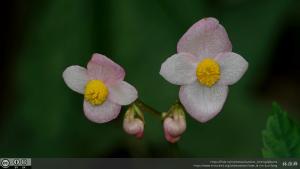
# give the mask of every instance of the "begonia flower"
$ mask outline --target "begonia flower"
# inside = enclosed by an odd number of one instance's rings
[[[196,23],[182,36],[177,45],[177,53],[167,59],[161,66],[160,74],[169,82],[176,85],[180,85],[179,98],[186,110],[192,117],[201,122],[206,122],[216,116],[221,110],[225,102],[228,92],[228,86],[234,84],[241,78],[248,68],[248,62],[238,54],[232,52],[232,46],[225,29],[222,25],[220,25],[218,20],[214,18],[204,18]]]
[[[85,116],[90,120],[97,123],[103,123],[108,122],[114,119],[119,115],[120,111],[122,105],[127,105],[131,103],[138,98],[137,90],[133,86],[128,83],[124,81],[125,73],[124,69],[122,67],[103,55],[95,53],[90,60],[87,65],[87,69],[83,67],[75,65],[67,67],[63,73],[63,78],[65,82],[69,88],[76,92],[84,95],[83,107]]]

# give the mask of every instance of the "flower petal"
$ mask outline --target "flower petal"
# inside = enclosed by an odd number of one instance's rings
[[[174,119],[170,117],[168,117],[164,119],[163,125],[164,127],[164,131],[168,133],[170,135],[174,137],[177,137],[183,134],[186,128],[186,125],[184,117],[179,117],[178,119]]]
[[[221,77],[218,83],[224,85],[231,85],[237,82],[243,75],[246,71],[248,67],[248,63],[244,58],[237,54],[232,52],[228,52],[224,53],[221,53],[216,56],[216,59],[220,65],[221,69]]]
[[[127,133],[131,135],[135,135],[137,138],[141,138],[143,136],[144,128],[144,124],[142,120],[136,118],[134,119],[124,118],[123,124],[123,128],[125,131]]]
[[[123,80],[125,76],[125,72],[123,68],[119,65],[114,62],[110,59],[103,55],[95,53],[96,54],[93,54],[92,58],[89,62],[87,66],[88,71],[88,75],[89,75],[91,79],[98,79],[104,81],[105,84],[113,84],[115,83]]]
[[[84,113],[87,118],[92,121],[96,123],[105,123],[110,121],[114,119],[119,115],[121,108],[121,106],[112,102],[108,100],[106,100],[103,104],[96,106],[91,105],[90,103],[84,100]]]
[[[214,18],[205,18],[203,19],[202,19],[196,23],[182,36],[177,45],[177,51],[180,52],[185,52],[194,54],[195,56],[202,57],[209,57],[216,56],[218,53],[223,52],[228,52],[232,50],[232,47],[226,31],[222,25],[220,25],[218,20]]]
[[[161,66],[160,75],[164,77],[165,79],[171,83],[178,85],[190,84],[196,80],[196,74],[197,58],[194,56],[190,54],[186,53],[179,53],[173,55],[166,60]]]
[[[138,95],[137,90],[133,86],[128,83],[124,81],[122,81],[110,86],[109,87],[109,100],[110,100],[115,103],[122,105],[127,105],[131,103],[137,99]]]
[[[164,134],[166,140],[171,143],[175,143],[180,140],[181,136],[175,136],[175,137],[169,134],[169,133],[165,131]]]
[[[80,66],[74,65],[75,66],[70,66],[65,69],[63,73],[63,78],[67,86],[74,91],[83,94],[84,92],[85,86],[88,80],[87,72],[86,69]]]
[[[221,110],[225,102],[227,96],[228,90],[228,86],[215,85],[210,88],[202,85],[198,82],[193,82],[195,83],[188,85],[180,87],[180,91],[179,95],[181,103],[182,103],[186,110],[192,117],[201,122],[206,122],[211,119],[218,114]]]

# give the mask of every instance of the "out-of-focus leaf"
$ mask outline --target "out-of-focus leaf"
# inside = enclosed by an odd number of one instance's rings
[[[262,152],[264,157],[300,157],[300,134],[298,126],[289,118],[287,112],[281,109],[281,108],[277,103],[273,103],[273,108],[272,112],[267,121],[267,125],[265,130],[262,132],[263,138],[263,144],[264,146]]]

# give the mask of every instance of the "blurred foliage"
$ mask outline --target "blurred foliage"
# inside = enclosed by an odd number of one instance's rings
[[[289,118],[287,113],[281,109],[281,108],[277,103],[273,103],[273,107],[272,114],[268,117],[266,129],[262,132],[263,138],[263,143],[264,147],[262,151],[264,157],[280,158],[285,157],[300,157],[300,128]]]
[[[154,0],[150,1],[132,0],[47,0],[43,1],[33,0],[27,0],[23,7],[25,12],[20,14],[24,20],[22,41],[19,49],[15,51],[14,62],[9,69],[10,84],[11,90],[7,90],[7,95],[1,120],[0,155],[8,157],[20,156],[47,157],[178,157],[257,157],[261,156],[261,131],[264,127],[267,116],[268,105],[271,100],[264,100],[255,95],[257,84],[261,82],[266,75],[266,69],[270,66],[272,47],[278,37],[280,31],[286,23],[299,23],[299,0],[189,0],[185,1],[175,0]],[[96,52],[104,54],[123,66],[126,71],[126,80],[138,89],[140,99],[161,111],[166,111],[169,107],[178,97],[178,87],[167,83],[158,73],[162,62],[168,57],[175,53],[177,41],[190,26],[200,19],[209,16],[216,17],[226,29],[233,45],[233,51],[243,56],[249,63],[249,69],[242,79],[235,85],[231,86],[228,98],[221,113],[208,123],[202,124],[187,116],[187,130],[177,145],[170,145],[164,140],[161,122],[151,115],[145,114],[146,125],[144,139],[138,140],[125,134],[122,130],[122,119],[124,112],[124,107],[118,119],[106,124],[98,124],[90,122],[84,117],[82,107],[82,96],[71,91],[64,83],[62,77],[63,70],[68,66],[77,64],[85,67],[92,53]]]

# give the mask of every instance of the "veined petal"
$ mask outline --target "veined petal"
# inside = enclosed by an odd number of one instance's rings
[[[182,103],[186,110],[192,117],[201,122],[206,122],[211,119],[218,114],[221,110],[225,102],[228,92],[228,86],[215,85],[211,87],[207,87],[202,85],[198,82],[197,81],[192,84],[183,86],[180,89],[179,95],[181,103]]]
[[[232,52],[227,52],[225,53],[221,53],[216,56],[216,59],[220,65],[221,69],[221,76],[219,81],[218,84],[227,85],[231,85],[235,83],[243,76],[246,71],[248,67],[248,63],[244,58],[237,54]]]
[[[173,55],[166,60],[161,66],[160,75],[162,75],[165,79],[171,83],[178,85],[190,84],[196,80],[196,73],[195,75],[197,63],[197,58],[190,54],[186,53],[179,53]]]
[[[89,62],[87,66],[87,68],[88,74],[91,79],[97,79],[101,80],[105,82],[105,84],[113,84],[115,83],[123,80],[125,76],[125,72],[123,68],[121,66],[114,62],[110,59],[103,55],[95,53],[96,54],[93,54],[92,58]]]
[[[110,86],[109,87],[109,100],[110,100],[115,103],[122,105],[127,105],[131,103],[137,99],[138,95],[138,94],[137,90],[133,86],[128,83],[124,81],[122,81],[117,83],[116,83]]]
[[[95,106],[84,100],[84,113],[87,118],[92,121],[96,123],[105,123],[110,121],[114,119],[119,115],[121,108],[121,106],[112,102],[108,100],[106,100],[103,104]]]
[[[218,53],[223,52],[228,52],[232,50],[232,47],[226,31],[222,25],[220,25],[218,20],[214,18],[206,18],[202,19],[196,23],[182,36],[177,45],[177,49],[178,53],[180,52],[184,52],[191,53],[200,58],[216,56]]]
[[[63,73],[63,78],[67,86],[74,91],[79,93],[82,94],[84,93],[85,86],[88,80],[87,72],[86,69],[80,66],[74,65],[75,66],[71,66],[67,67]]]

